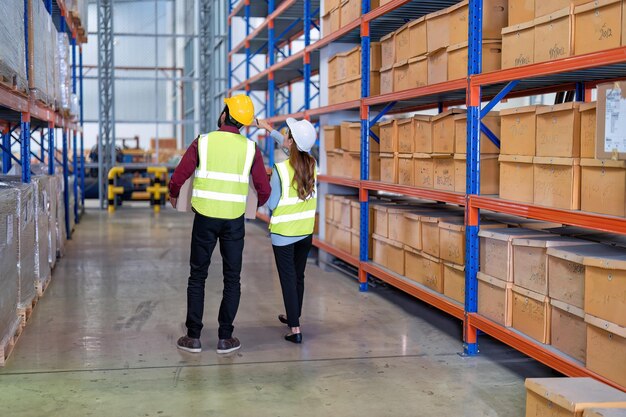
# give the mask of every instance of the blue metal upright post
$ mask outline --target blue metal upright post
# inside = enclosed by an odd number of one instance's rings
[[[30,164],[31,158],[30,135],[30,113],[21,113],[20,138],[21,160],[22,175],[21,176],[23,183],[30,183],[31,179],[31,173]]]
[[[11,138],[10,129],[6,128],[2,133],[2,144],[3,148],[2,155],[2,173],[7,174],[12,167],[11,150]]]
[[[84,209],[85,197],[85,167],[84,144],[84,126],[83,128],[84,120],[84,115],[83,98],[84,94],[83,85],[83,60],[82,45],[79,49],[79,85],[80,89],[79,98],[80,125],[81,129],[80,142],[80,165],[81,200],[82,206]]]
[[[69,197],[69,177],[68,150],[68,146],[67,129],[63,126],[62,135],[62,154],[63,170],[64,192],[65,219],[65,223],[67,238],[70,240],[71,236]]]
[[[55,133],[54,122],[48,122],[48,175],[55,175],[55,137],[54,139]]]
[[[275,100],[276,96],[274,74],[271,70],[268,75],[268,91],[266,113],[268,118],[275,116],[275,109],[276,111]],[[268,45],[267,49],[268,59],[268,67],[272,68],[275,63],[275,42],[274,21],[273,19],[268,22]],[[273,139],[268,136],[267,140],[268,160],[269,166],[273,168],[275,156],[274,154],[275,147]],[[274,12],[275,4],[275,0],[268,0],[268,15],[270,15]]]
[[[368,21],[361,24],[361,72],[362,76],[361,91],[361,98],[369,97],[370,93],[370,25]],[[361,262],[368,262],[369,258],[368,248],[369,244],[369,194],[367,190],[360,189],[359,195],[360,207],[360,243],[359,258]],[[361,104],[360,110],[361,122],[361,180],[369,180],[369,133],[370,129],[369,110],[368,106]],[[367,273],[361,268],[359,268],[359,291],[364,292],[368,291],[368,284]],[[367,14],[370,10],[370,0],[362,0],[362,14]]]
[[[78,160],[77,137],[76,131],[74,129],[73,134],[73,145],[72,143],[73,151],[73,167],[74,183],[73,190],[75,199],[74,200],[74,208],[73,206],[75,223],[78,224],[80,219],[79,216],[79,205],[78,190],[79,186],[78,165],[79,167]]]
[[[481,92],[479,87],[473,88],[470,82],[471,76],[482,72],[482,30],[483,0],[469,0],[469,7],[468,31],[469,39],[468,64],[467,149],[466,184],[466,192],[467,196],[480,194],[480,146],[481,104]],[[479,212],[468,206],[466,217],[467,221],[466,230],[466,269],[464,339],[464,353],[470,356],[478,354],[477,331],[470,323],[469,314],[477,312],[477,276],[479,264]]]
[[[245,0],[244,10],[245,16],[245,35],[246,33],[245,50],[246,61],[245,70],[245,75],[246,83],[250,78],[250,67],[251,59],[250,44],[248,38],[250,34],[250,0]]]
[[[232,11],[232,1],[228,0],[229,8],[228,6],[229,13],[228,22],[227,20],[228,28],[228,35],[227,39],[228,45],[227,44],[228,50],[228,58],[227,67],[228,65],[227,72],[228,70],[227,77],[227,91],[229,92],[232,87],[232,56],[230,53],[232,50],[232,19],[231,15]]]
[[[304,22],[304,45],[305,49],[303,74],[304,78],[304,110],[310,110],[311,92],[311,73],[310,52],[306,49],[310,45],[311,19],[311,9],[310,0],[304,0],[304,14],[303,18]]]
[[[45,136],[44,129],[42,126],[39,130],[40,134],[40,159],[42,163],[45,161],[45,151],[44,142]]]

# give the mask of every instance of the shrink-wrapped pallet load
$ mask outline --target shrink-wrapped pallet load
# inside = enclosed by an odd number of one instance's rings
[[[11,337],[15,334],[19,321],[17,313],[18,293],[18,215],[17,207],[18,203],[18,191],[10,187],[0,186],[0,301],[0,356],[3,354],[3,348]],[[5,359],[0,357],[0,363]]]
[[[0,81],[5,84],[16,87],[19,91],[24,91],[27,89],[26,64],[24,26],[24,7],[23,0],[4,0],[0,2],[0,16],[4,16],[0,25],[0,60]]]

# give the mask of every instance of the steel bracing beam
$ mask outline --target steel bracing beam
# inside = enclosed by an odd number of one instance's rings
[[[106,201],[105,194],[105,181],[106,175],[115,162],[116,158],[115,151],[115,107],[114,46],[113,11],[113,0],[97,0],[98,40],[98,75],[99,111],[98,159],[99,195],[100,208],[105,208]]]

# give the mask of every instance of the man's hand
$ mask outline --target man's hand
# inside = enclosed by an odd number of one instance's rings
[[[177,207],[177,202],[178,198],[170,197],[170,202],[173,208],[176,209]]]
[[[273,129],[271,125],[264,119],[256,119],[256,123],[258,128],[264,129],[269,132]]]

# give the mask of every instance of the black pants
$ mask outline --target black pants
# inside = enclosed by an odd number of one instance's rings
[[[312,234],[295,243],[285,246],[273,246],[274,253],[282,290],[288,323],[289,327],[300,327],[299,320],[302,311],[304,288],[304,273],[306,266],[308,254],[312,245]]]
[[[212,254],[218,240],[223,263],[223,296],[218,316],[219,328],[218,335],[220,339],[231,339],[234,328],[233,324],[239,305],[241,292],[240,285],[240,276],[242,265],[242,255],[244,246],[245,226],[244,216],[233,220],[226,220],[206,217],[196,213],[193,226],[191,247],[190,270],[187,293],[187,302],[188,306],[186,322],[189,338],[199,338],[203,327],[202,321],[204,308],[205,286]]]

